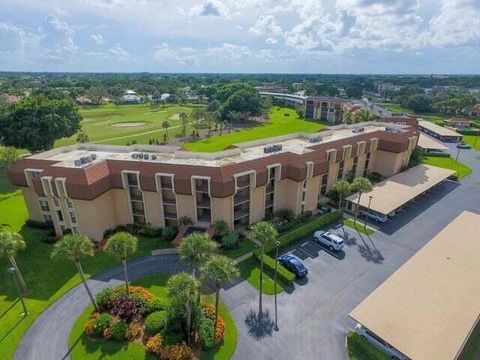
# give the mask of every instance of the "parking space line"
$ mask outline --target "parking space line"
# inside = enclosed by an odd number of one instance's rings
[[[309,257],[313,258],[312,254],[309,253],[300,246],[295,249],[298,250],[302,252]]]

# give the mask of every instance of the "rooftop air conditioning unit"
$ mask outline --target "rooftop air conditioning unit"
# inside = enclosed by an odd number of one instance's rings
[[[153,155],[151,156],[152,160],[157,160],[157,156],[155,155]]]
[[[149,154],[145,154],[143,155],[144,159],[148,160],[149,158]]]
[[[86,164],[87,162],[86,157],[81,157],[80,160],[82,164]]]
[[[91,158],[94,160],[98,159],[97,158],[97,154],[91,154]]]
[[[74,160],[74,165],[78,167],[82,165],[82,163],[79,159],[75,159],[77,160]]]

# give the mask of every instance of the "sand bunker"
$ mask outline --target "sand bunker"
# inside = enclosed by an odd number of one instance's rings
[[[169,118],[171,120],[179,120],[180,118],[180,113],[176,113]]]
[[[111,124],[111,126],[116,127],[136,127],[143,126],[147,123],[143,122],[120,122],[122,123],[117,123]]]

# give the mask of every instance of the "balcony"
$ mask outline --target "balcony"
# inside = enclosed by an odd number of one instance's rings
[[[269,207],[273,206],[273,198],[266,198],[265,205],[265,207]]]
[[[211,206],[211,202],[210,198],[204,197],[206,198],[197,198],[196,205],[197,203],[197,207],[204,208],[210,208]]]
[[[166,189],[170,190],[173,189],[173,185],[171,181],[166,181],[162,180],[161,183],[161,187],[162,189]]]
[[[142,209],[132,209],[132,212],[134,216],[144,216],[145,214],[144,210]]]
[[[176,213],[166,212],[164,214],[164,218],[166,219],[173,220],[177,220],[177,215]]]
[[[196,192],[208,193],[208,183],[204,182],[200,183],[196,183],[195,185],[195,188]]]
[[[130,197],[131,201],[143,202],[143,199],[142,195],[135,195],[131,194]]]
[[[266,194],[269,194],[274,192],[274,187],[270,182],[268,185],[267,183],[266,190]]]
[[[234,205],[238,205],[246,202],[250,200],[250,195],[248,194],[236,194],[234,198]]]
[[[247,216],[249,216],[250,213],[249,208],[242,208],[238,210],[235,210],[234,213],[234,220],[237,220]]]
[[[163,203],[169,205],[176,205],[176,199],[173,197],[163,197],[162,200],[163,198]]]
[[[244,188],[250,186],[250,178],[249,176],[247,177],[242,176],[242,177],[237,178],[237,188]]]

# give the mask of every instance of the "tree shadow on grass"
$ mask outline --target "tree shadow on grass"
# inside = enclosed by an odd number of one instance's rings
[[[99,354],[98,359],[101,359],[107,356],[109,357],[119,353],[119,352],[126,351],[130,344],[126,341],[119,341],[107,340],[98,338],[91,338],[87,336],[84,333],[77,338],[77,339],[71,346],[66,354],[62,358],[62,360],[70,359],[73,349],[77,346],[82,346],[85,348],[85,352],[89,354]],[[145,357],[148,359],[153,359],[153,357]],[[143,345],[138,344],[139,347]]]
[[[248,332],[250,336],[257,340],[258,340],[267,336],[272,336],[273,330],[275,325],[273,320],[271,319],[270,314],[268,310],[261,314],[254,311],[250,310],[245,319],[245,322],[249,330]]]
[[[15,328],[27,317],[25,316],[21,316],[19,313],[19,320],[14,324],[12,326],[0,339],[0,344],[8,337],[11,332],[15,330]]]

